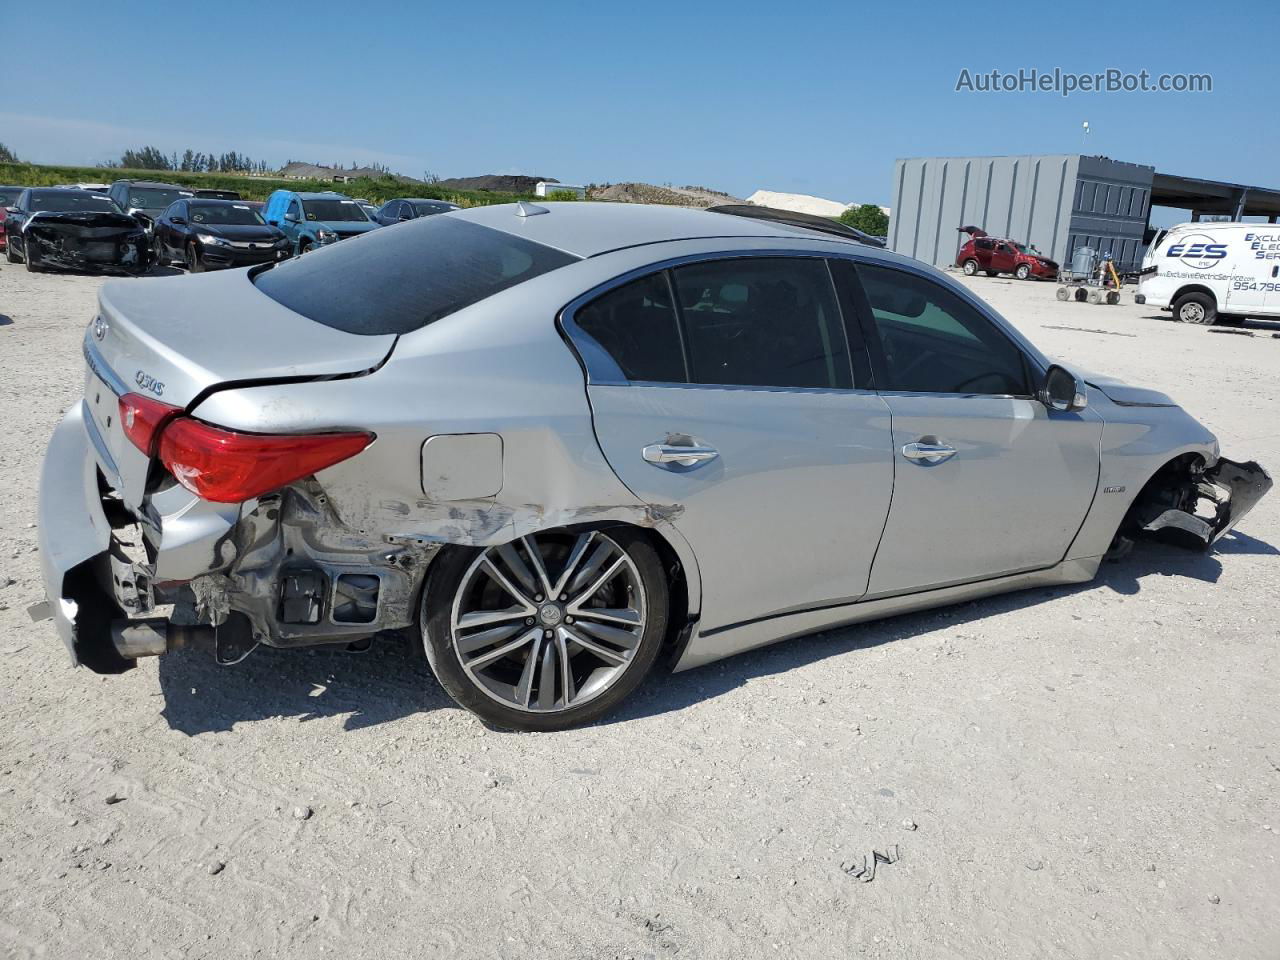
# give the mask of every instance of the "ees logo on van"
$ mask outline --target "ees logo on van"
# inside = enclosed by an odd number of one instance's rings
[[[1210,236],[1191,234],[1168,247],[1167,257],[1179,259],[1185,266],[1197,270],[1208,270],[1217,264],[1227,256],[1227,244],[1219,242],[1214,242]]]

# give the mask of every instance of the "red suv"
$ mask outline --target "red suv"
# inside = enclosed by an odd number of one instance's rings
[[[1021,280],[1035,278],[1052,280],[1057,278],[1058,264],[1042,256],[1032,248],[1012,240],[990,237],[978,228],[966,227],[961,231],[970,233],[970,239],[961,248],[957,255],[956,264],[968,276],[973,276],[981,271],[992,277],[1002,274],[1012,274]]]

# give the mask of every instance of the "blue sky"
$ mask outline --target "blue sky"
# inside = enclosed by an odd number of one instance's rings
[[[1080,5],[1086,23],[1069,30],[1063,4],[996,4],[1008,12],[975,17],[960,3],[649,3],[645,5],[379,2],[371,3],[81,3],[7,5],[4,96],[0,101],[0,138],[26,160],[82,164],[115,157],[127,146],[243,152],[276,163],[296,159],[343,163],[379,161],[412,176],[522,172],[576,182],[627,181],[706,185],[744,196],[759,188],[810,193],[846,201],[889,203],[893,159],[898,156],[1086,152],[1153,165],[1166,172],[1280,187],[1280,140],[1273,68],[1250,39],[1280,36],[1280,4],[1187,3]],[[1089,71],[1209,72],[1215,87],[1210,94],[983,94],[954,92],[959,72],[1023,69]],[[1087,147],[1082,140],[1081,121],[1092,125]]]

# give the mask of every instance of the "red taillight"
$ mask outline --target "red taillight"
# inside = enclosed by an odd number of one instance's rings
[[[154,455],[157,439],[164,425],[175,416],[181,412],[181,408],[163,403],[150,397],[131,393],[120,397],[118,405],[120,420],[125,433],[134,446],[149,456]]]
[[[239,433],[187,418],[179,418],[169,423],[160,436],[159,457],[166,467],[185,488],[206,500],[231,503],[240,502],[280,488],[351,457],[366,448],[374,439],[372,434],[360,432],[296,435],[270,435]]]

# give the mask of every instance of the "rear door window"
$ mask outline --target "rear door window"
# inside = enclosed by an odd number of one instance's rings
[[[666,273],[658,273],[624,284],[575,312],[574,319],[577,326],[591,337],[614,360],[627,380],[675,383],[686,383],[687,377],[678,323]]]
[[[580,259],[571,254],[506,233],[453,217],[428,217],[415,220],[394,231],[373,231],[358,238],[316,250],[300,258],[283,262],[256,276],[254,282],[260,291],[292,310],[326,326],[360,335],[406,334],[497,293]]]
[[[815,258],[764,257],[699,262],[672,270],[687,352],[691,383],[804,388],[851,388],[852,376],[843,323],[826,261]]]

